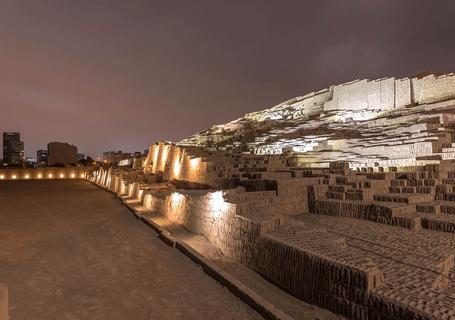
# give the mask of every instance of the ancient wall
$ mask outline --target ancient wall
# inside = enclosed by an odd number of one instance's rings
[[[387,78],[375,80],[357,80],[289,100],[269,109],[251,113],[231,122],[213,127],[179,142],[182,146],[196,146],[213,150],[225,150],[234,153],[248,152],[252,154],[283,154],[290,150],[302,157],[297,161],[298,166],[327,167],[329,162],[340,160],[350,161],[351,167],[426,165],[425,160],[435,161],[455,157],[449,152],[442,153],[441,149],[455,142],[452,132],[455,121],[455,74],[449,74],[438,76],[430,74],[423,76],[399,79]]]
[[[382,281],[382,273],[369,262],[364,266],[360,265],[343,266],[331,258],[320,255],[316,252],[310,253],[309,248],[294,248],[288,244],[278,241],[271,235],[276,228],[282,224],[282,219],[274,214],[255,215],[256,210],[265,207],[277,200],[276,191],[246,192],[240,188],[227,191],[171,190],[156,191],[139,189],[137,183],[127,183],[118,176],[109,176],[109,170],[100,170],[98,177],[105,177],[99,180],[107,183],[103,186],[110,185],[110,189],[119,194],[139,199],[148,210],[157,211],[176,223],[180,224],[191,232],[202,235],[223,252],[227,257],[243,263],[261,274],[272,282],[302,299],[356,319],[367,319],[365,301],[353,303],[339,295],[351,285],[356,291],[357,299],[364,297],[366,293],[380,285]],[[282,185],[282,197],[293,197],[306,191],[306,185],[291,185],[286,183]],[[284,188],[294,187],[296,191],[285,194]],[[337,285],[341,291],[337,293],[328,289]],[[249,207],[241,206],[245,203],[255,203]],[[309,233],[309,237],[314,237]]]
[[[161,142],[152,145],[149,150],[149,153],[144,165],[145,171],[157,175],[162,175],[163,180],[179,180],[188,181],[210,185],[216,185],[218,181],[217,177],[211,166],[212,164],[205,161],[204,157],[188,153],[186,149],[170,144]]]
[[[328,309],[352,319],[370,320],[385,319],[431,319],[425,308],[414,309],[407,299],[406,305],[389,293],[395,292],[388,282],[391,270],[387,268],[388,260],[366,252],[362,247],[372,245],[338,232],[330,232],[313,218],[303,223],[288,223],[285,215],[302,209],[302,204],[311,203],[312,209],[321,214],[349,216],[356,220],[371,220],[379,222],[378,226],[392,224],[415,230],[417,226],[409,223],[420,221],[414,213],[408,211],[410,202],[425,196],[426,202],[433,198],[430,186],[435,186],[434,178],[443,179],[446,184],[437,188],[440,202],[450,196],[455,175],[452,164],[422,167],[408,167],[409,172],[350,172],[345,162],[333,163],[327,170],[304,170],[292,172],[298,178],[277,180],[277,191],[263,191],[247,192],[241,187],[225,191],[171,189],[167,183],[145,184],[131,178],[133,173],[129,174],[117,169],[102,169],[94,176],[94,180],[120,195],[137,200],[149,210],[159,212],[194,233],[202,235],[229,257],[246,265],[281,288],[306,301]],[[441,288],[448,288],[447,278],[434,273],[415,269],[433,276],[428,281]],[[367,208],[359,208],[359,201],[354,205],[352,200],[373,200],[378,203]],[[328,212],[323,212],[325,202],[346,204],[340,209],[328,208]],[[430,217],[435,204],[431,202],[419,209]],[[427,218],[422,224],[435,229],[444,227]],[[393,202],[403,201],[404,205],[386,205],[392,200],[376,199],[376,197],[394,197]],[[451,267],[454,255],[447,257],[446,274]],[[452,207],[441,205],[441,212],[452,212]],[[364,213],[370,209],[374,211],[368,217]],[[410,252],[404,258],[415,259]],[[411,190],[423,193],[405,194]],[[381,208],[381,201],[387,202]],[[447,297],[443,291],[440,297]],[[430,259],[428,263],[438,263]],[[334,229],[338,226],[330,224]]]

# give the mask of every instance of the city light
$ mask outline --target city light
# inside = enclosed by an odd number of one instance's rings
[[[0,175],[0,179],[5,179],[5,177],[2,173],[2,175]]]
[[[71,178],[75,178],[75,174],[73,172],[71,175]]]
[[[38,174],[37,178],[38,176],[38,179],[40,179],[42,178],[42,174]]]
[[[25,179],[29,179],[30,177],[27,173],[25,176]]]
[[[64,178],[64,174],[62,174],[64,173],[60,174],[60,178]]]
[[[16,175],[12,175],[12,179],[16,179],[18,177]]]
[[[83,178],[85,177],[83,173],[82,173],[80,177]]]
[[[48,177],[51,178],[53,177],[53,174],[49,174]]]

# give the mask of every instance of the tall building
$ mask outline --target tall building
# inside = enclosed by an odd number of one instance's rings
[[[3,162],[7,164],[19,164],[24,162],[24,143],[20,139],[20,133],[12,132],[3,132]]]
[[[45,165],[47,164],[47,160],[48,156],[47,150],[38,150],[37,153],[37,163],[41,165]]]
[[[73,145],[66,143],[56,142],[52,142],[48,144],[47,156],[48,156],[47,160],[47,164],[50,166],[57,164],[67,165],[70,164],[77,164],[77,147]]]

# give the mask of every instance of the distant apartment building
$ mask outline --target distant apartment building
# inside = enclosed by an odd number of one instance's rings
[[[38,150],[37,153],[37,164],[42,165],[46,165],[47,163],[48,155],[47,150]]]
[[[33,157],[26,157],[25,160],[26,163],[30,164],[34,164],[36,163],[36,159]]]
[[[85,160],[86,158],[85,154],[80,154],[78,153],[76,157],[77,161],[77,162]]]
[[[103,153],[103,162],[108,163],[116,163],[122,160],[130,159],[132,156],[132,154],[130,153],[125,153],[121,151],[109,151]]]
[[[47,157],[47,162],[48,166],[52,166],[58,164],[68,165],[77,163],[77,147],[73,145],[66,143],[56,142],[52,142],[48,144]]]
[[[20,137],[20,133],[12,132],[3,132],[3,162],[6,164],[19,164],[24,162],[24,145],[23,141],[21,141]]]

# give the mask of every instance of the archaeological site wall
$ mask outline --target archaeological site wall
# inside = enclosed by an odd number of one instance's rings
[[[148,210],[158,212],[192,232],[204,236],[227,256],[240,262],[255,270],[273,283],[301,299],[354,319],[433,319],[423,310],[395,301],[389,297],[387,281],[390,271],[356,246],[352,247],[343,234],[329,232],[321,226],[306,223],[297,225],[288,223],[284,209],[285,201],[280,200],[279,191],[246,192],[242,187],[229,190],[184,190],[164,188],[150,186],[142,181],[136,181],[128,174],[110,169],[100,169],[95,181],[122,196],[138,200]],[[346,165],[335,164],[321,177],[307,177],[308,181],[300,176],[280,182],[288,193],[280,196],[289,200],[304,193],[308,208],[319,216],[343,211],[336,209],[325,212],[315,203],[323,203],[329,199],[344,202],[344,197],[327,198],[328,194],[347,192],[346,186],[354,185],[367,187],[376,184],[414,188],[418,188],[419,184],[404,186],[403,181],[421,181],[423,187],[436,177],[449,180],[451,175],[447,170],[422,171],[414,176],[407,173],[393,172],[367,172],[354,175],[345,171]],[[398,219],[409,212],[395,212],[393,207],[386,207],[384,217],[390,214],[390,221],[378,214],[379,219],[375,221],[385,225],[396,225],[409,229],[418,230],[411,226],[393,222],[393,217]],[[449,288],[450,284],[442,278],[433,277],[431,288]],[[446,258],[444,266],[447,278],[453,267],[453,254]],[[373,217],[360,217],[352,213],[351,218],[372,221]],[[410,223],[410,216],[401,218]],[[366,209],[359,208],[359,214]]]
[[[455,319],[455,76],[451,74],[437,76],[432,74],[400,79],[391,78],[355,81],[289,100],[273,108],[248,114],[241,118],[223,125],[219,125],[174,144],[161,142],[152,145],[142,168],[100,168],[87,178],[124,198],[135,200],[144,211],[158,212],[193,233],[203,236],[226,256],[253,269],[274,284],[298,298],[353,319],[369,320],[416,319]]]
[[[336,86],[289,100],[275,107],[250,114],[226,124],[218,125],[181,141],[177,144],[184,146],[197,146],[208,149],[235,152],[245,151],[255,154],[282,154],[291,151],[295,154],[293,160],[295,166],[310,167],[327,167],[331,161],[348,161],[353,168],[368,167],[387,167],[411,165],[426,165],[442,159],[453,159],[453,136],[455,100],[455,78],[453,74],[439,75],[428,74],[404,79],[387,78],[375,80],[358,80]]]

